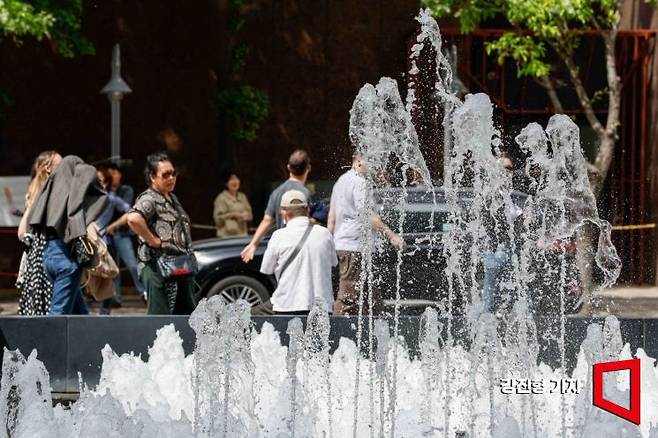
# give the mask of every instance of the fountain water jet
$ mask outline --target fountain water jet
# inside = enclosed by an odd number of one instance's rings
[[[528,155],[523,174],[528,183],[525,202],[518,202],[513,179],[495,158],[504,146],[493,122],[493,105],[485,94],[467,95],[463,102],[451,94],[451,70],[442,50],[439,27],[425,10],[417,17],[422,29],[412,50],[412,73],[418,73],[416,60],[428,43],[436,53],[436,97],[443,110],[445,168],[441,187],[437,187],[424,160],[411,116],[416,104],[412,86],[403,102],[396,81],[383,77],[376,86],[366,84],[359,92],[350,113],[350,139],[368,164],[369,206],[362,216],[365,227],[369,211],[377,211],[375,196],[395,187],[386,171],[393,156],[401,164],[402,184],[389,201],[399,207],[398,232],[405,233],[407,195],[407,169],[417,173],[434,203],[427,226],[432,236],[397,252],[395,263],[395,305],[392,323],[373,314],[373,290],[383,279],[375,277],[381,237],[365,232],[356,342],[343,338],[332,355],[329,342],[330,319],[320,306],[313,307],[305,332],[300,319],[292,319],[288,326],[288,348],[282,347],[278,335],[268,323],[257,334],[252,326],[247,303],[225,304],[217,297],[201,301],[189,322],[197,337],[195,355],[184,357],[179,337],[171,327],[159,330],[148,363],[132,355],[117,356],[107,347],[100,386],[95,392],[82,387],[80,400],[68,411],[50,407],[48,375],[34,352],[26,359],[18,353],[5,353],[0,394],[2,402],[0,436],[200,436],[294,437],[319,436],[392,436],[599,438],[606,436],[655,436],[658,413],[645,408],[642,428],[632,427],[591,407],[591,364],[630,355],[614,317],[590,327],[572,376],[567,373],[565,351],[565,310],[568,296],[578,271],[563,247],[554,243],[571,239],[586,225],[599,230],[594,256],[600,288],[612,285],[621,267],[610,238],[610,225],[600,218],[589,185],[577,127],[567,116],[553,116],[545,128],[531,123],[515,138],[519,149]],[[401,345],[399,324],[400,302],[408,284],[401,268],[404,257],[413,257],[426,242],[439,248],[444,259],[447,297],[439,307],[427,309],[420,321],[419,359]],[[541,394],[510,397],[497,390],[501,378],[548,380],[571,377],[586,383],[580,394]],[[541,289],[559,293],[558,329],[540,330],[534,320],[540,301],[529,292]],[[482,271],[492,257],[504,258],[506,268],[494,279],[501,303],[494,313],[482,303]],[[558,342],[561,363],[555,370],[539,363],[540,339]],[[658,373],[652,361],[639,349],[648,388],[658,388]],[[437,232],[434,211],[441,202],[447,207],[446,227]],[[363,327],[368,322],[368,354],[363,355]],[[610,379],[609,395],[625,395]],[[142,384],[124,385],[124,379]]]

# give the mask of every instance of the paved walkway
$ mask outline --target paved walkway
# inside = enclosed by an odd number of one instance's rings
[[[591,306],[591,316],[605,316],[609,314],[613,314],[620,317],[633,318],[658,318],[658,287],[648,286],[643,287],[623,287],[607,289],[596,294]],[[589,309],[586,308],[580,313],[585,314],[589,313]]]
[[[122,308],[112,309],[112,315],[137,315],[146,313],[146,306],[141,297],[137,296],[133,288],[126,287],[124,290],[124,296]],[[19,292],[15,289],[0,289],[0,315],[16,315],[18,310],[18,304]],[[92,301],[87,301],[90,308],[90,313],[94,314],[98,314],[100,307],[100,303],[96,303]]]
[[[626,287],[614,288],[602,291],[595,295],[593,302],[590,306],[584,306],[580,314],[586,316],[604,317],[610,314],[627,318],[658,318],[658,287]],[[142,299],[136,295],[133,288],[124,288],[124,302],[121,308],[113,309],[112,313],[116,315],[146,314],[146,306]],[[16,315],[18,307],[18,291],[14,289],[0,289],[0,315]],[[100,303],[90,303],[91,314],[98,314]]]

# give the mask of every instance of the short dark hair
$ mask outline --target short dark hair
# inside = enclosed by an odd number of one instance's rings
[[[152,154],[151,154],[146,157],[146,162],[144,170],[144,174],[147,186],[151,186],[151,177],[156,176],[157,174],[158,163],[167,161],[172,162],[172,161],[166,152],[157,152]]]
[[[109,167],[106,165],[98,165],[97,167],[96,165],[97,172],[100,172],[102,176],[104,181],[100,182],[108,184],[111,180],[111,176],[109,172]]]
[[[310,164],[310,158],[307,152],[301,149],[296,149],[290,156],[288,162],[288,166],[291,173],[296,176],[300,176],[304,174],[308,168]]]
[[[220,174],[220,183],[224,186],[227,184],[231,177],[231,176],[235,175],[236,177],[240,178],[240,176],[238,172],[234,169],[230,168],[226,169],[224,169]]]
[[[119,164],[117,162],[113,161],[110,161],[105,164],[105,166],[106,168],[112,170],[117,170],[121,172],[123,172],[123,170]]]

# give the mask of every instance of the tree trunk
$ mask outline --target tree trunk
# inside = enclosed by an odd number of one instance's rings
[[[594,112],[592,103],[582,82],[579,75],[579,70],[574,60],[572,51],[556,46],[555,45],[556,50],[561,57],[565,64],[581,106],[589,123],[597,134],[599,136],[603,135],[604,129],[601,123]]]
[[[584,308],[591,311],[595,304],[593,301],[594,284],[593,279],[594,250],[593,241],[593,227],[591,223],[585,222],[576,232],[576,264],[578,268],[580,286],[584,295]]]
[[[600,195],[612,161],[614,157],[614,149],[616,142],[614,135],[605,134],[599,137],[599,147],[595,161],[595,163],[590,169],[589,179],[590,181],[590,186],[594,195],[598,198]]]
[[[543,76],[538,78],[537,79],[537,83],[545,89],[553,107],[553,111],[558,114],[563,114],[564,110],[558,95],[555,87],[552,81],[549,77]]]
[[[609,94],[607,119],[605,130],[599,134],[600,146],[594,164],[598,172],[598,190],[594,192],[598,197],[602,185],[609,172],[610,166],[614,157],[614,149],[616,141],[618,137],[617,130],[620,123],[621,97],[621,82],[618,76],[615,56],[616,38],[617,34],[616,30],[601,33],[605,44],[606,71]]]
[[[589,169],[590,186],[597,199],[600,195],[614,156],[614,149],[617,137],[617,129],[619,124],[621,97],[621,83],[617,74],[615,54],[616,27],[611,30],[602,30],[600,34],[604,41],[606,70],[609,94],[608,111],[605,127],[601,124],[595,113],[590,99],[585,88],[580,79],[579,72],[571,53],[567,50],[556,47],[566,66],[583,110],[588,121],[599,137],[599,146],[596,157]],[[577,249],[576,260],[579,269],[581,286],[585,295],[585,308],[592,309],[592,298],[595,287],[593,279],[594,255],[593,228],[591,224],[585,223],[577,233],[576,240]]]

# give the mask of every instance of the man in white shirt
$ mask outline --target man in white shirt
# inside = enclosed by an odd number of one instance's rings
[[[328,220],[328,229],[334,236],[334,242],[339,262],[339,287],[337,299],[334,308],[334,314],[356,314],[358,310],[358,292],[357,287],[360,281],[362,258],[362,246],[367,233],[371,230],[381,232],[396,249],[404,245],[402,239],[383,223],[379,215],[367,208],[366,202],[368,194],[366,178],[367,170],[365,161],[360,154],[354,154],[351,169],[339,177],[332,191],[331,202]],[[373,311],[377,312],[380,306],[379,299],[373,291]]]
[[[333,309],[333,296],[331,276],[331,270],[338,262],[332,236],[326,228],[311,224],[308,217],[309,208],[306,194],[298,190],[289,190],[282,195],[280,207],[286,226],[274,232],[270,239],[262,261],[261,272],[267,274],[275,274],[278,284],[272,296],[271,302],[275,313],[296,314],[307,314],[315,302],[322,303],[330,313]]]

